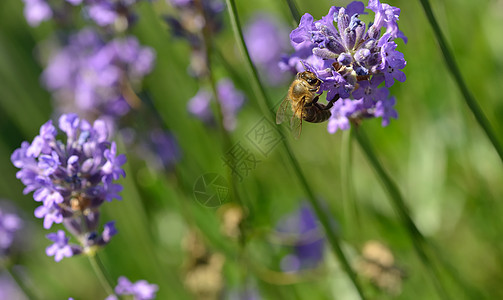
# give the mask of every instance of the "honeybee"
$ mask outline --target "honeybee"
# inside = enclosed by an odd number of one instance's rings
[[[280,105],[276,115],[276,123],[280,124],[288,118],[290,123],[290,128],[295,138],[298,139],[302,129],[302,121],[316,123],[320,123],[328,120],[331,115],[330,109],[333,103],[332,102],[327,105],[322,104],[317,102],[320,95],[315,94],[320,90],[321,81],[312,71],[304,71],[298,73],[289,88],[287,96]]]

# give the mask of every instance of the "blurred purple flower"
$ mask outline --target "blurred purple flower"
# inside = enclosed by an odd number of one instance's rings
[[[158,286],[155,284],[150,284],[144,280],[140,280],[134,283],[130,282],[126,277],[122,276],[118,280],[118,284],[115,288],[115,293],[118,295],[132,295],[135,300],[145,300],[154,299],[157,291],[158,291]]]
[[[278,23],[273,16],[264,14],[256,14],[245,28],[244,36],[252,60],[265,74],[268,84],[275,85],[284,81],[286,75],[280,68],[279,63],[283,53],[288,50],[286,37],[287,33],[286,27]]]
[[[147,128],[135,128],[129,127],[120,129],[120,132],[122,139],[127,147],[135,150],[149,165],[152,168],[159,171],[172,171],[174,166],[179,162],[182,156],[182,153],[176,137],[174,133],[165,129],[161,129],[159,125],[153,117]]]
[[[388,96],[387,88],[393,85],[395,79],[401,82],[406,80],[405,74],[401,71],[406,65],[403,53],[396,51],[397,45],[394,40],[401,37],[406,43],[406,38],[397,25],[400,9],[381,2],[377,0],[370,0],[367,8],[375,12],[374,22],[367,28],[365,23],[359,19],[359,15],[364,14],[365,5],[361,2],[355,1],[345,7],[331,7],[327,15],[316,21],[308,12],[302,17],[299,26],[291,32],[290,37],[291,44],[296,52],[289,56],[285,56],[280,64],[281,69],[297,72],[304,71],[304,64],[309,71],[314,72],[322,81],[320,92],[327,91],[327,101],[336,102],[331,110],[332,116],[329,122],[328,131],[332,133],[339,129],[345,130],[350,128],[350,120],[360,121],[360,119],[384,116],[382,125],[386,127],[389,123],[389,117],[397,118],[397,114],[391,109],[394,103]],[[384,81],[385,87],[377,87]],[[382,28],[386,28],[385,32],[381,35]]]
[[[52,10],[48,3],[44,0],[22,0],[25,4],[24,10],[24,14],[27,21],[30,26],[35,27],[39,25],[43,21],[51,19],[53,14]]]
[[[93,125],[84,120],[80,120],[74,113],[60,116],[59,127],[67,136],[66,141],[55,140],[58,133],[51,120],[41,127],[40,134],[35,138],[33,143],[23,142],[21,148],[15,150],[11,157],[13,163],[19,170],[16,175],[26,186],[24,193],[34,191],[34,200],[43,203],[35,211],[35,217],[44,218],[44,228],[49,229],[53,223],[63,223],[68,230],[82,241],[84,249],[92,247],[105,245],[114,233],[113,228],[106,224],[105,231],[106,238],[101,238],[96,232],[99,216],[99,207],[106,201],[110,201],[114,198],[120,198],[116,193],[123,188],[118,184],[112,182],[126,175],[122,167],[126,160],[123,154],[117,155],[115,143],[108,140],[109,136],[108,130],[103,121],[99,120],[95,121]],[[55,251],[53,246],[51,252],[54,256],[59,250]],[[50,239],[56,241],[53,234]]]
[[[172,168],[175,163],[178,162],[181,156],[181,152],[178,144],[176,140],[174,135],[170,132],[159,129],[154,129],[150,134],[150,138],[147,142],[148,146],[152,151],[156,159],[156,164],[168,169]]]
[[[218,97],[222,110],[224,127],[228,131],[234,130],[236,126],[236,116],[237,114],[244,104],[245,100],[244,94],[240,91],[235,89],[234,85],[231,80],[224,78],[217,83],[217,89]],[[189,100],[188,107],[188,111],[193,115],[197,117],[204,122],[208,124],[214,124],[215,120],[211,110],[210,103],[212,100],[212,95],[207,89],[201,89],[194,97]]]
[[[308,204],[303,204],[297,211],[285,217],[277,223],[276,230],[281,234],[288,238],[287,243],[293,247],[293,252],[283,258],[280,264],[282,270],[286,272],[293,272],[308,268],[314,268],[320,263],[323,258],[325,239],[323,235],[322,230],[314,213]]]
[[[4,299],[27,300],[28,298],[23,293],[14,280],[9,276],[7,272],[1,272],[0,275],[0,299]]]
[[[136,16],[133,10],[133,6],[137,3],[144,0],[64,0],[74,6],[82,5],[84,16],[89,18],[94,21],[97,25],[104,27],[114,25],[114,30],[123,31],[126,29],[136,20]],[[25,4],[24,14],[27,21],[33,27],[37,26],[43,21],[51,19],[54,15],[62,18],[66,14],[71,14],[68,6],[64,5],[63,1],[56,2],[45,0],[23,0]]]
[[[84,29],[74,35],[70,36],[68,44],[52,56],[42,75],[42,80],[49,91],[51,91],[60,105],[60,110],[64,112],[77,111],[91,119],[95,119],[99,116],[104,117],[115,118],[124,115],[131,109],[124,92],[129,86],[140,83],[143,77],[150,73],[154,67],[155,53],[151,48],[141,46],[135,37],[118,38],[106,43],[100,37],[96,32],[89,29]]]
[[[0,257],[7,254],[9,250],[12,245],[16,235],[23,226],[23,222],[16,214],[4,212],[0,207]]]
[[[200,89],[195,96],[190,99],[188,103],[188,111],[193,115],[198,118],[202,121],[206,123],[213,123],[214,120],[210,105],[210,102],[212,98],[211,92],[205,89]]]
[[[190,64],[188,71],[193,77],[200,78],[208,75],[209,69],[206,55],[205,42],[206,38],[210,39],[221,30],[223,22],[222,17],[225,7],[221,0],[205,0],[201,1],[185,0],[168,0],[176,11],[176,15],[170,15],[163,17],[168,25],[173,36],[184,39],[190,44],[192,50]]]

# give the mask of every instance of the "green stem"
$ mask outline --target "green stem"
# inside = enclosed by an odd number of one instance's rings
[[[9,273],[12,278],[16,283],[20,289],[26,296],[29,299],[38,299],[41,297],[36,296],[32,291],[26,284],[24,280],[19,276],[13,268],[14,266],[11,265],[6,267],[7,272]]]
[[[284,149],[291,164],[299,180],[325,231],[328,241],[339,260],[344,270],[348,275],[361,298],[366,299],[362,289],[357,279],[356,275],[352,269],[348,260],[342,250],[340,238],[331,225],[328,217],[316,198],[290,146],[286,140],[282,139]],[[226,2],[233,30],[237,44],[245,60],[245,64],[251,77],[251,83],[261,109],[265,117],[270,121],[274,123],[273,113],[269,109],[267,96],[261,83],[256,69],[252,62],[247,48],[245,43],[234,0],[226,0]]]
[[[438,271],[427,253],[427,242],[425,238],[416,226],[410,216],[409,211],[396,184],[386,172],[377,157],[365,134],[354,124],[352,124],[356,127],[355,132],[356,138],[360,146],[373,168],[377,174],[389,195],[393,206],[409,234],[411,238],[415,250],[430,276],[439,294],[442,299],[449,299],[444,287],[440,280],[440,276]]]
[[[108,295],[110,295],[114,294],[113,284],[114,286],[114,284],[109,275],[105,267],[99,258],[97,254],[97,253],[89,255],[88,256],[89,260],[92,267],[102,286]]]
[[[297,26],[301,18],[299,11],[294,0],[286,0],[287,3],[293,19],[295,23],[294,25]]]
[[[341,195],[342,193],[341,201],[342,201],[345,214],[345,228],[354,228],[355,237],[357,237],[361,229],[361,223],[357,204],[353,195],[352,176],[352,159],[353,155],[352,146],[352,130],[343,131],[341,146],[341,160],[340,164],[341,168]]]
[[[215,99],[217,111],[217,118],[222,136],[223,140],[223,154],[231,149],[232,145],[232,138],[231,136],[225,127],[224,122],[224,116],[221,99],[219,99],[216,82],[213,72],[212,63],[214,48],[211,37],[211,33],[206,25],[203,29],[203,36],[208,72],[207,77],[209,81],[213,98]],[[236,179],[231,169],[229,167],[228,177],[231,184],[231,191],[233,200],[244,208],[244,204],[242,200],[239,196]],[[243,247],[244,243],[244,234],[242,233],[240,241]],[[231,166],[234,166],[235,161],[230,161]],[[201,5],[201,13],[205,12]]]
[[[496,135],[489,121],[467,86],[457,65],[453,55],[434,15],[428,0],[419,0],[431,25],[442,52],[443,55],[448,68],[463,96],[466,103],[477,121],[482,128],[497,152],[501,160],[503,161],[503,148]]]
[[[262,111],[267,119],[272,122],[275,123],[273,116],[270,111],[268,105],[268,100],[264,89],[259,79],[257,71],[251,59],[248,49],[247,49],[238,15],[234,0],[226,0],[227,8],[230,16],[231,24],[235,38],[237,42],[238,47],[245,60],[245,65],[248,71],[252,78],[251,82],[254,92],[257,97],[259,106]]]
[[[343,251],[341,245],[341,239],[334,229],[324,209],[320,204],[309,185],[305,176],[290,146],[286,141],[283,144],[290,161],[303,188],[308,197],[308,199],[313,207],[317,216],[325,231],[328,241],[339,260],[344,270],[347,274],[357,290],[357,291],[362,299],[366,299],[364,295],[363,290],[358,281],[357,277]]]

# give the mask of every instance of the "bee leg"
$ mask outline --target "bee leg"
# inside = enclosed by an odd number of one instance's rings
[[[340,98],[339,95],[336,95],[333,99],[329,101],[329,102],[325,107],[324,109],[326,110],[330,109],[333,105],[335,101],[336,101]]]
[[[319,96],[321,95],[318,95],[314,97],[311,103],[313,104],[317,103],[318,99],[319,101]]]

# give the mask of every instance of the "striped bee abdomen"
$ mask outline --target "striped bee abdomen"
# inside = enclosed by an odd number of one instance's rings
[[[318,103],[314,104],[316,105],[304,106],[303,117],[303,119],[307,122],[316,123],[320,123],[326,121],[330,118],[331,114],[330,110],[325,110],[325,105]]]

